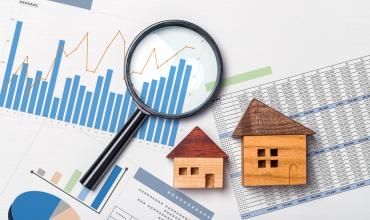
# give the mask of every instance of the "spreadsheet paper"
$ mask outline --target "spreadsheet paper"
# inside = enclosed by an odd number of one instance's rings
[[[212,108],[213,115],[217,128],[222,147],[229,155],[228,169],[231,179],[242,219],[244,219],[311,201],[343,192],[370,185],[370,161],[366,159],[370,157],[370,55],[300,74],[258,86],[223,94],[214,101]],[[240,139],[231,138],[233,131],[252,98],[256,98],[315,131],[317,133],[312,137],[308,137],[307,154],[307,184],[294,186],[245,187],[241,185],[241,144]]]

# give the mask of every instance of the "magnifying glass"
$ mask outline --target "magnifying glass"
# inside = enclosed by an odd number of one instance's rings
[[[135,102],[137,108],[130,118],[80,180],[85,187],[93,191],[117,159],[148,116],[169,119],[176,119],[190,116],[198,112],[208,105],[214,97],[220,86],[223,70],[221,54],[215,42],[207,32],[195,24],[180,20],[169,20],[156,23],[146,28],[134,39],[129,48],[125,59],[124,76],[127,89]],[[155,132],[149,128],[147,132]]]

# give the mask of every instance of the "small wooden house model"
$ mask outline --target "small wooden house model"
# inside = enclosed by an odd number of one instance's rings
[[[175,188],[223,188],[224,159],[228,157],[199,127],[195,127],[170,153],[167,157],[174,160],[173,173],[173,184]]]
[[[253,99],[238,124],[233,134],[233,137],[241,138],[242,142],[242,185],[247,186],[274,185],[285,185],[306,184],[306,136],[315,134],[315,132],[291,119],[281,113],[259,101],[257,99]]]

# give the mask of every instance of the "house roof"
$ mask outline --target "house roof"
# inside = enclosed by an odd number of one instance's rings
[[[167,156],[167,157],[172,159],[178,157],[192,157],[215,158],[226,158],[228,157],[207,135],[197,126],[171,151]]]
[[[281,113],[258,100],[254,98],[250,103],[247,109],[238,124],[233,133],[233,137],[250,136],[277,135],[312,135],[316,133],[308,128],[293,120]]]

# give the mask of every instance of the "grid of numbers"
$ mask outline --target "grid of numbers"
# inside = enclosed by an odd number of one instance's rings
[[[232,181],[242,219],[247,218],[343,192],[365,186],[370,185],[370,55],[359,58],[276,81],[259,86],[223,95],[216,99],[213,105],[213,114],[217,127],[222,146],[229,156],[229,163],[228,168]],[[308,184],[300,186],[246,187],[241,186],[241,141],[230,136],[252,98],[256,98],[271,106],[318,133],[313,138],[308,138],[307,157],[307,166]]]

